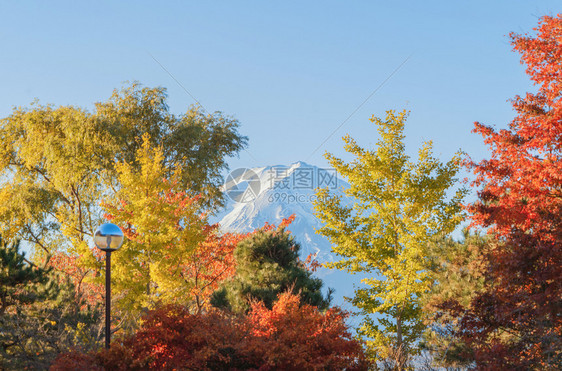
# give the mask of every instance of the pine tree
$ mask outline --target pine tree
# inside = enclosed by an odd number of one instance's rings
[[[10,307],[19,306],[32,302],[38,299],[35,294],[26,289],[39,284],[43,284],[48,280],[47,271],[33,266],[27,263],[24,256],[19,250],[19,241],[12,243],[7,243],[0,237],[0,316],[4,315]]]
[[[19,242],[8,244],[0,240],[0,290],[1,300],[0,315],[0,369],[47,369],[58,353],[74,348],[85,350],[95,348],[101,337],[101,313],[95,308],[81,308],[75,294],[75,287],[63,277],[50,270],[41,269],[26,262],[24,255],[19,252]]]
[[[462,240],[457,241],[450,237],[442,238],[430,243],[431,259],[433,284],[430,290],[423,295],[421,301],[428,325],[423,337],[422,346],[433,354],[433,367],[449,367],[458,368],[469,367],[474,361],[474,355],[470,347],[459,334],[459,327],[463,312],[469,308],[473,299],[488,288],[484,279],[487,266],[484,255],[492,248],[491,238],[464,229]]]
[[[229,280],[218,290],[214,294],[211,302],[215,307],[226,308],[238,313],[244,313],[248,311],[253,300],[262,301],[267,308],[271,309],[279,294],[289,291],[299,295],[303,302],[325,310],[329,306],[330,294],[325,298],[321,293],[322,283],[320,279],[312,277],[312,273],[299,258],[300,245],[294,241],[294,237],[282,225],[276,229],[271,226],[257,231],[238,243],[234,251],[236,266],[236,272],[233,278]]]

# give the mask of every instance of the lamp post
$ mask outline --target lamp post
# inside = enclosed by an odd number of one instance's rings
[[[105,252],[106,254],[106,292],[105,315],[105,346],[108,350],[110,346],[110,338],[111,334],[110,331],[111,325],[110,321],[111,303],[111,252],[118,250],[122,245],[124,237],[123,233],[117,225],[111,223],[101,224],[94,234],[94,242],[97,248]]]

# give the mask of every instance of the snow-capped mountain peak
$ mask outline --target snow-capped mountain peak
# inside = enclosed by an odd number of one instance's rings
[[[256,168],[236,169],[229,174],[225,182],[224,190],[228,199],[226,210],[219,216],[221,228],[228,231],[249,232],[261,227],[267,222],[278,225],[283,219],[295,214],[295,220],[288,228],[295,236],[297,240],[301,245],[301,254],[305,257],[311,253],[316,255],[319,262],[331,261],[330,244],[326,239],[314,232],[320,225],[314,214],[312,202],[316,199],[315,189],[328,187],[332,193],[340,195],[349,185],[338,177],[335,169],[322,168],[300,161],[287,166],[279,165]]]

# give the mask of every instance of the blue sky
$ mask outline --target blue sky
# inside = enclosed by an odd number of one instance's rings
[[[194,101],[151,56],[161,64],[209,111],[219,110],[241,121],[241,132],[250,138],[249,149],[230,161],[231,168],[292,163],[301,159],[319,166],[328,166],[321,154],[327,150],[345,158],[340,138],[347,132],[366,146],[372,146],[377,140],[375,129],[368,119],[373,114],[381,117],[387,109],[409,109],[411,113],[406,130],[408,151],[414,155],[423,140],[433,140],[436,154],[446,161],[460,148],[479,159],[487,154],[480,137],[470,133],[474,120],[505,127],[514,115],[508,99],[533,89],[509,43],[508,32],[530,32],[542,15],[562,12],[560,1],[357,1],[353,2],[319,1],[298,2],[218,1],[211,2],[173,1],[162,2],[132,1],[65,2],[57,1],[1,1],[0,6],[0,118],[9,115],[14,106],[26,106],[36,97],[43,103],[80,106],[91,109],[94,102],[104,100],[126,81],[136,80],[147,86],[163,86],[168,89],[171,112],[183,113]],[[313,151],[409,56],[407,62],[312,156]]]

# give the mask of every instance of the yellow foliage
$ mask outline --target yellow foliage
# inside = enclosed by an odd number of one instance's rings
[[[156,302],[169,303],[184,300],[192,284],[181,276],[181,267],[187,261],[197,246],[205,237],[206,217],[201,211],[202,207],[199,198],[180,189],[180,180],[181,168],[177,167],[168,179],[161,147],[151,148],[149,136],[145,134],[136,156],[137,163],[122,162],[116,165],[120,187],[115,196],[101,204],[112,222],[121,226],[127,237],[121,249],[112,255],[112,279],[115,292],[119,293],[118,307],[132,313],[139,314],[142,309],[151,308]]]
[[[363,280],[365,286],[356,290],[352,303],[361,310],[366,317],[359,331],[367,340],[370,348],[378,359],[388,358],[391,353],[403,367],[406,362],[408,353],[416,353],[415,344],[423,329],[419,300],[420,296],[430,288],[431,278],[428,269],[428,244],[433,237],[450,234],[462,219],[460,202],[466,193],[465,189],[458,189],[449,201],[446,192],[454,185],[456,173],[459,169],[460,152],[445,165],[432,156],[432,142],[426,142],[418,152],[418,162],[412,162],[405,152],[403,131],[407,113],[388,111],[385,121],[373,116],[370,120],[377,126],[380,137],[375,150],[361,148],[351,136],[344,136],[345,150],[356,157],[348,163],[328,153],[326,157],[339,174],[349,182],[350,188],[345,190],[346,197],[353,200],[353,206],[345,206],[341,197],[335,197],[326,189],[317,190],[316,213],[323,225],[317,232],[327,237],[332,242],[332,249],[343,259],[326,265],[353,273],[361,272],[368,273],[371,277]]]

